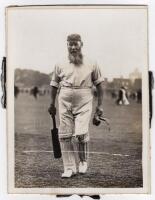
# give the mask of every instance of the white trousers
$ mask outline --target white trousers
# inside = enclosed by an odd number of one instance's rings
[[[64,87],[60,89],[59,98],[58,96],[59,114],[60,125],[59,128],[59,136],[60,138],[69,137],[80,135],[82,135],[88,133],[90,120],[92,111],[92,103],[93,97],[92,93],[91,88],[76,89]]]

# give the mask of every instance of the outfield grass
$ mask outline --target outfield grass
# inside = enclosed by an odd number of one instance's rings
[[[134,102],[127,106],[117,106],[114,101],[109,97],[105,97],[104,102],[104,112],[106,117],[110,119],[110,123],[111,129],[109,133],[108,128],[104,123],[97,127],[90,124],[89,165],[88,173],[84,175],[77,175],[70,179],[61,179],[61,174],[63,171],[62,159],[54,159],[52,149],[50,130],[52,127],[51,119],[47,112],[48,107],[50,103],[50,96],[39,96],[37,100],[27,94],[20,94],[15,101],[15,187],[23,188],[64,187],[109,187],[117,188],[115,187],[127,188],[142,187],[143,184],[142,177],[142,112],[141,105]],[[94,99],[94,109],[96,102]],[[57,123],[59,121],[57,116]]]

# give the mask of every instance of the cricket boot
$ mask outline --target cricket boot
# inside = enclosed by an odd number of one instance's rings
[[[73,146],[71,139],[72,138],[61,138],[60,141],[62,153],[62,157],[64,168],[64,173],[62,174],[62,178],[69,178],[74,175],[76,174],[76,166],[75,157],[74,153]]]
[[[79,164],[79,168],[78,172],[83,174],[86,173],[88,166],[87,162],[88,158],[88,144],[87,140],[84,139],[86,138],[85,135],[82,135],[78,137],[78,148],[79,160],[80,160]]]

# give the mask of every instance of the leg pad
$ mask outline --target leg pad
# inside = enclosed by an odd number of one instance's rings
[[[80,161],[83,162],[85,161],[86,162],[88,158],[88,135],[86,134],[82,135],[77,136],[78,142],[78,152]]]
[[[76,165],[74,152],[73,145],[71,139],[72,138],[61,138],[60,141],[61,148],[62,152],[62,156],[64,167],[64,171],[71,169],[75,174],[76,172]]]

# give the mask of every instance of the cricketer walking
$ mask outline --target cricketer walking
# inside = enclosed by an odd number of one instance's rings
[[[62,157],[64,168],[64,173],[62,174],[62,178],[68,178],[78,173],[83,174],[87,172],[88,164],[88,157],[89,127],[92,111],[92,104],[93,100],[92,87],[96,86],[98,99],[97,104],[95,116],[98,120],[103,114],[103,85],[104,79],[102,75],[101,71],[97,63],[90,62],[82,53],[83,43],[80,34],[72,34],[67,37],[68,57],[64,60],[56,64],[54,69],[52,73],[51,86],[51,103],[49,109],[49,114],[55,115],[56,113],[55,101],[57,93],[58,88],[60,89],[58,97],[59,115],[60,122],[59,129],[59,137],[62,153]],[[72,140],[74,137],[77,142],[79,162],[77,167],[76,165],[74,150]],[[96,126],[96,119],[92,121]]]

